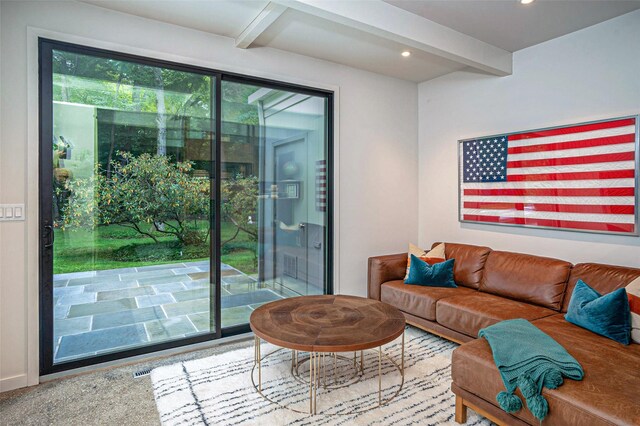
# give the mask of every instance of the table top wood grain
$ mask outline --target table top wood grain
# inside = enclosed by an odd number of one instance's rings
[[[250,327],[256,335],[266,341],[285,348],[309,352],[347,352],[374,348],[392,341],[403,333],[405,326],[405,319],[403,314],[393,306],[376,300],[353,296],[337,295],[323,295],[319,296],[301,296],[268,303],[259,307],[250,316]]]

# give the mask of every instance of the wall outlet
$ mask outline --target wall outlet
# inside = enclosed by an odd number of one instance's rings
[[[0,204],[0,221],[24,221],[26,213],[24,204]]]

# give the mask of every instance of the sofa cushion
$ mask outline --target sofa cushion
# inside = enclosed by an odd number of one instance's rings
[[[432,321],[436,321],[436,302],[442,298],[463,295],[470,295],[478,292],[464,287],[453,288],[439,287],[429,287],[413,285],[409,285],[400,280],[383,283],[381,287],[381,301],[392,305],[404,312]]]
[[[411,262],[409,274],[404,280],[405,284],[416,285],[421,285],[435,287],[445,287],[456,288],[457,286],[454,281],[453,268],[455,259],[451,259],[431,265],[427,262],[422,260],[414,255],[411,255]]]
[[[436,319],[439,324],[472,337],[477,337],[480,329],[494,324],[503,320],[519,318],[530,320],[537,319],[557,313],[549,309],[516,301],[485,293],[477,292],[476,293],[445,298],[437,302],[436,311]]]
[[[408,252],[406,273],[404,278],[406,281],[409,276],[410,269],[411,265],[411,257],[412,255],[417,257],[421,260],[431,265],[445,261],[444,243],[439,245],[430,250],[426,250],[419,247],[415,245],[410,243]]]
[[[621,288],[605,295],[601,295],[581,280],[579,280],[574,289],[565,319],[570,322],[593,332],[612,339],[626,345],[630,343],[631,319],[628,297],[625,289]]]
[[[529,303],[542,306],[559,311],[562,305],[566,284],[572,267],[571,263],[556,259],[511,252],[492,251],[488,256],[482,276],[480,287],[480,291],[494,294]]]
[[[487,257],[491,251],[489,247],[452,243],[445,243],[445,253],[446,259],[455,259],[454,270],[454,279],[457,285],[478,289],[482,275],[482,271],[484,267]],[[432,247],[436,247],[439,243],[434,243]]]
[[[563,385],[554,390],[544,389],[543,394],[549,404],[549,413],[545,420],[544,424],[623,425],[640,425],[640,405],[637,404],[638,386],[640,382],[640,345],[634,344],[623,346],[611,340],[588,331],[565,321],[561,313],[532,322],[538,327],[557,341],[582,365],[586,377],[581,381],[565,380]],[[452,379],[457,386],[497,406],[496,396],[504,387],[489,346],[485,339],[478,339],[455,349],[452,358]],[[528,410],[523,409],[513,415],[531,424],[539,423]],[[522,397],[518,389],[516,394]]]
[[[631,330],[631,340],[636,343],[640,343],[640,278],[637,278],[634,280],[625,287],[628,295],[630,308]]]
[[[581,279],[600,294],[606,294],[620,288],[624,287],[632,281],[640,276],[640,269],[634,268],[593,263],[581,263],[574,266],[571,271],[562,308],[562,312],[566,312],[568,307],[572,292],[577,281]]]

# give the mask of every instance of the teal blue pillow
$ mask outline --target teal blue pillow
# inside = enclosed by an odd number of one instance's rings
[[[631,324],[630,315],[630,307],[627,294],[623,287],[603,296],[581,280],[577,281],[571,297],[565,319],[574,324],[623,344],[628,345],[630,341]]]
[[[454,259],[450,259],[442,262],[431,265],[412,254],[409,273],[405,280],[405,284],[411,284],[435,287],[447,287],[456,288],[457,286],[454,281],[453,269],[454,263]]]

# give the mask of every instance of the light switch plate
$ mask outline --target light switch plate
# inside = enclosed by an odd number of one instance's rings
[[[25,208],[24,204],[0,204],[0,221],[25,221]]]

